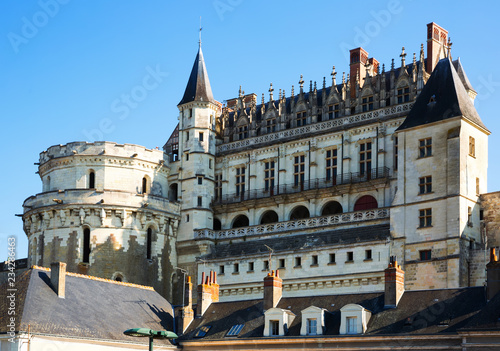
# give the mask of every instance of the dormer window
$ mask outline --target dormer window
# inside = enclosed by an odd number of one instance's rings
[[[294,320],[295,316],[291,311],[283,309],[277,308],[270,308],[264,312],[265,318],[264,337],[273,336],[284,336],[288,332],[288,328]]]
[[[328,120],[331,120],[340,116],[340,109],[339,104],[332,104],[328,106]]]
[[[303,111],[298,113],[297,114],[296,122],[298,128],[300,126],[305,126],[307,123],[307,115],[306,111]]]
[[[274,118],[270,119],[269,118],[266,122],[266,132],[268,133],[272,133],[276,131],[276,119]]]
[[[241,126],[243,127],[238,127],[238,131],[237,134],[238,140],[242,140],[246,138],[248,138],[248,126]]]
[[[409,87],[403,87],[398,89],[397,90],[397,103],[399,104],[404,102],[408,102],[410,99],[410,91]]]
[[[373,95],[371,95],[362,98],[362,105],[361,103],[362,108],[362,112],[365,112],[370,111],[374,109],[374,103],[373,105],[374,100]]]
[[[371,317],[371,312],[360,305],[356,304],[348,304],[341,308],[341,324],[339,333],[342,335],[349,334],[364,334],[366,331],[368,323]]]
[[[302,319],[301,330],[300,332],[301,336],[310,335],[322,335],[325,324],[324,318],[324,314],[326,310],[315,306],[311,306],[301,311]]]

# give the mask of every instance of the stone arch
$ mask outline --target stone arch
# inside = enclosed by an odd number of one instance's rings
[[[220,230],[222,229],[222,225],[220,220],[218,218],[214,218],[213,221],[213,230]]]
[[[321,216],[343,213],[343,209],[341,204],[339,202],[335,201],[329,201],[324,205],[322,209]]]
[[[275,211],[271,210],[268,210],[263,213],[260,220],[260,224],[264,224],[275,223],[279,221],[279,219],[278,215]]]
[[[142,177],[141,188],[141,192],[142,194],[146,194],[150,192],[151,186],[151,181],[149,176],[148,175],[144,175],[143,179]]]
[[[235,217],[232,224],[232,228],[237,228],[249,226],[249,220],[247,216],[245,215],[239,215]]]
[[[290,216],[290,220],[294,220],[310,218],[310,213],[307,207],[303,206],[304,205],[299,205],[293,209]]]
[[[170,185],[169,190],[169,201],[173,202],[177,202],[178,200],[178,184],[176,183],[174,183]]]
[[[126,282],[128,280],[126,280],[124,275],[123,272],[114,272],[111,278],[111,280],[122,282]]]
[[[378,203],[376,199],[373,196],[369,195],[364,195],[359,198],[355,203],[353,211],[360,211],[365,210],[374,209],[378,208]]]

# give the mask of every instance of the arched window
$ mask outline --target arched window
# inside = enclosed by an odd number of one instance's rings
[[[309,210],[304,206],[297,206],[292,212],[290,218],[290,220],[294,220],[303,219],[309,218],[310,216]]]
[[[323,216],[335,214],[343,213],[343,209],[340,203],[336,201],[331,201],[327,203],[323,207],[321,215]]]
[[[90,171],[89,176],[89,189],[94,189],[95,187],[95,175],[94,171]]]
[[[178,201],[178,185],[177,183],[173,183],[170,187],[169,196],[169,200],[172,202]]]
[[[233,222],[232,228],[237,228],[249,226],[249,220],[247,216],[243,215],[238,215]]]
[[[365,210],[374,209],[378,208],[378,204],[376,199],[372,196],[368,195],[364,195],[366,196],[363,196],[357,200],[354,207],[354,211],[358,211]]]
[[[152,229],[151,227],[147,229],[146,250],[146,257],[148,260],[152,259]]]
[[[90,229],[88,228],[84,228],[83,237],[83,260],[81,260],[85,263],[89,263],[90,254],[91,252],[90,233]]]
[[[278,222],[279,220],[278,215],[275,211],[269,210],[264,213],[261,218],[260,224],[265,224]]]
[[[221,221],[219,219],[215,218],[213,220],[213,230],[221,230],[222,224],[221,226]]]
[[[143,177],[142,182],[142,194],[146,194],[148,189],[147,188],[148,182],[146,177]]]

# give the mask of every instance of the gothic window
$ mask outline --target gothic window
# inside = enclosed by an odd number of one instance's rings
[[[372,144],[371,142],[367,142],[365,143],[361,143],[360,146],[359,158],[360,168],[360,175],[370,174],[371,172],[372,158]]]
[[[362,112],[365,112],[370,111],[374,109],[374,103],[373,105],[374,100],[373,95],[369,95],[371,96],[366,96],[362,98],[362,105],[361,103],[362,108]]]
[[[306,125],[307,123],[307,115],[306,111],[302,111],[302,112],[297,113],[296,117],[297,115],[296,121],[297,127]]]
[[[83,263],[89,263],[90,254],[91,252],[90,233],[90,229],[88,228],[84,228],[83,235],[83,260],[82,258]]]
[[[248,138],[248,126],[247,126],[238,127],[237,135],[238,139],[238,140],[242,140],[246,138]]]
[[[146,177],[143,177],[142,182],[142,194],[146,194],[148,189],[148,182]]]
[[[419,228],[431,227],[432,225],[432,209],[428,208],[430,209],[423,209],[419,210]]]
[[[432,176],[427,176],[419,178],[419,194],[424,194],[433,192],[432,191]]]
[[[215,199],[217,200],[222,198],[222,174],[216,174],[215,177]]]
[[[302,188],[304,186],[305,176],[305,155],[294,156],[294,186],[299,186],[299,184]]]
[[[89,189],[94,189],[95,187],[95,175],[94,171],[90,171],[89,176]]]
[[[432,138],[426,138],[424,139],[420,139],[419,142],[419,158],[422,158],[432,156]]]
[[[235,184],[236,188],[236,196],[242,196],[243,198],[245,191],[246,180],[245,177],[246,169],[243,165],[243,167],[236,168],[236,180]]]
[[[340,116],[340,108],[339,104],[332,104],[328,106],[328,119],[331,120]]]
[[[334,185],[335,183],[336,185],[338,159],[337,160],[338,150],[336,149],[326,150],[326,181],[332,181]]]
[[[274,118],[266,120],[266,131],[267,133],[271,133],[276,131],[276,120],[277,119]]]
[[[149,261],[152,257],[152,228],[148,228],[147,232],[146,247],[146,257]]]
[[[397,89],[397,103],[399,104],[404,102],[408,102],[410,99],[410,90],[408,86],[406,87],[404,87]]]
[[[268,161],[270,162],[265,162],[264,177],[265,187],[265,191],[271,193],[271,196],[274,192],[275,180],[275,161]]]

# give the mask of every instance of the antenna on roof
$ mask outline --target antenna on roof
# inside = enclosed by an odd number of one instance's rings
[[[202,40],[201,39],[201,34],[202,28],[201,21],[201,17],[200,15],[200,20],[199,35],[199,46],[201,47]]]

